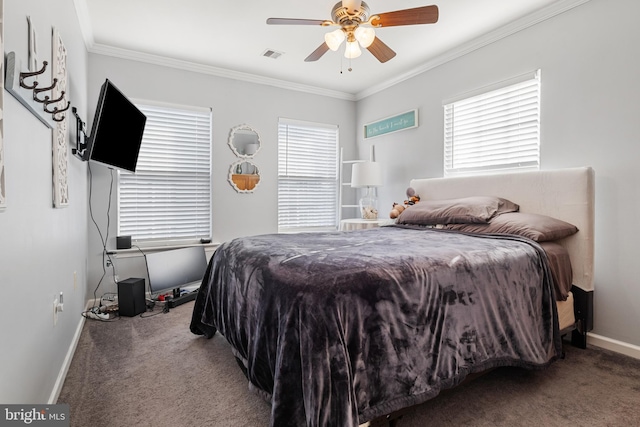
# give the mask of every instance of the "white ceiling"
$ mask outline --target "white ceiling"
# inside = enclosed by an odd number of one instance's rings
[[[318,62],[304,62],[305,58],[323,42],[323,34],[332,30],[318,26],[266,25],[268,17],[318,19],[331,19],[331,10],[337,0],[306,1],[286,0],[249,0],[241,2],[209,0],[75,0],[89,51],[194,69],[215,74],[293,87],[350,99],[357,99],[458,55],[491,42],[589,0],[401,0],[395,1],[367,0],[372,14],[435,4],[439,6],[440,18],[436,24],[391,27],[376,29],[379,38],[397,52],[397,56],[386,63],[380,63],[366,50],[350,64],[341,51],[328,51]],[[278,60],[261,56],[267,48],[284,53]]]

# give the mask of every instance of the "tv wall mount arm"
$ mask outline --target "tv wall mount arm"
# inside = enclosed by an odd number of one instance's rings
[[[76,107],[72,107],[72,112],[76,118],[76,147],[71,150],[74,155],[82,160],[86,160],[85,156],[85,152],[87,148],[88,144],[87,142],[86,125],[84,121],[79,117]]]

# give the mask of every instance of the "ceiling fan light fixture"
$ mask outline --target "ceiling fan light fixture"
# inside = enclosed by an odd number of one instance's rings
[[[395,10],[389,12],[371,15],[369,7],[365,1],[359,0],[340,0],[333,7],[331,13],[332,20],[284,18],[267,18],[267,25],[306,25],[326,27],[331,26],[337,26],[341,28],[325,35],[325,41],[304,59],[306,63],[316,61],[330,50],[337,51],[345,38],[347,43],[344,54],[349,59],[355,58],[361,55],[360,47],[367,49],[380,63],[385,63],[396,56],[396,52],[378,38],[373,28],[405,26],[437,23],[439,18],[439,7],[434,5]]]
[[[345,35],[342,29],[338,29],[336,30],[325,34],[324,38],[326,43],[332,51],[337,51],[341,44],[345,40]]]
[[[344,56],[349,59],[351,59],[359,57],[362,53],[357,41],[352,41],[346,43],[345,53]]]
[[[376,36],[373,28],[358,26],[353,34],[363,48],[368,48],[373,42]]]

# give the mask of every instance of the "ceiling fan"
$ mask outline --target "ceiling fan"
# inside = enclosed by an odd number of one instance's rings
[[[396,56],[396,53],[376,36],[374,28],[434,23],[438,21],[439,12],[438,7],[434,5],[394,11],[371,15],[369,7],[364,1],[352,0],[343,0],[335,4],[331,12],[332,20],[323,20],[284,18],[267,18],[267,24],[274,25],[306,25],[335,26],[340,28],[325,34],[325,41],[305,59],[306,62],[317,61],[330,49],[336,51],[346,39],[345,58],[355,58],[361,55],[360,45],[370,51],[380,62],[384,63]]]

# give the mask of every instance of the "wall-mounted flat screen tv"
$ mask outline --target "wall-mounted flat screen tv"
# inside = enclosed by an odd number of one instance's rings
[[[146,117],[112,82],[107,79],[101,88],[92,128],[85,153],[85,160],[92,160],[103,164],[109,167],[127,171],[135,172],[143,134],[146,122]]]

